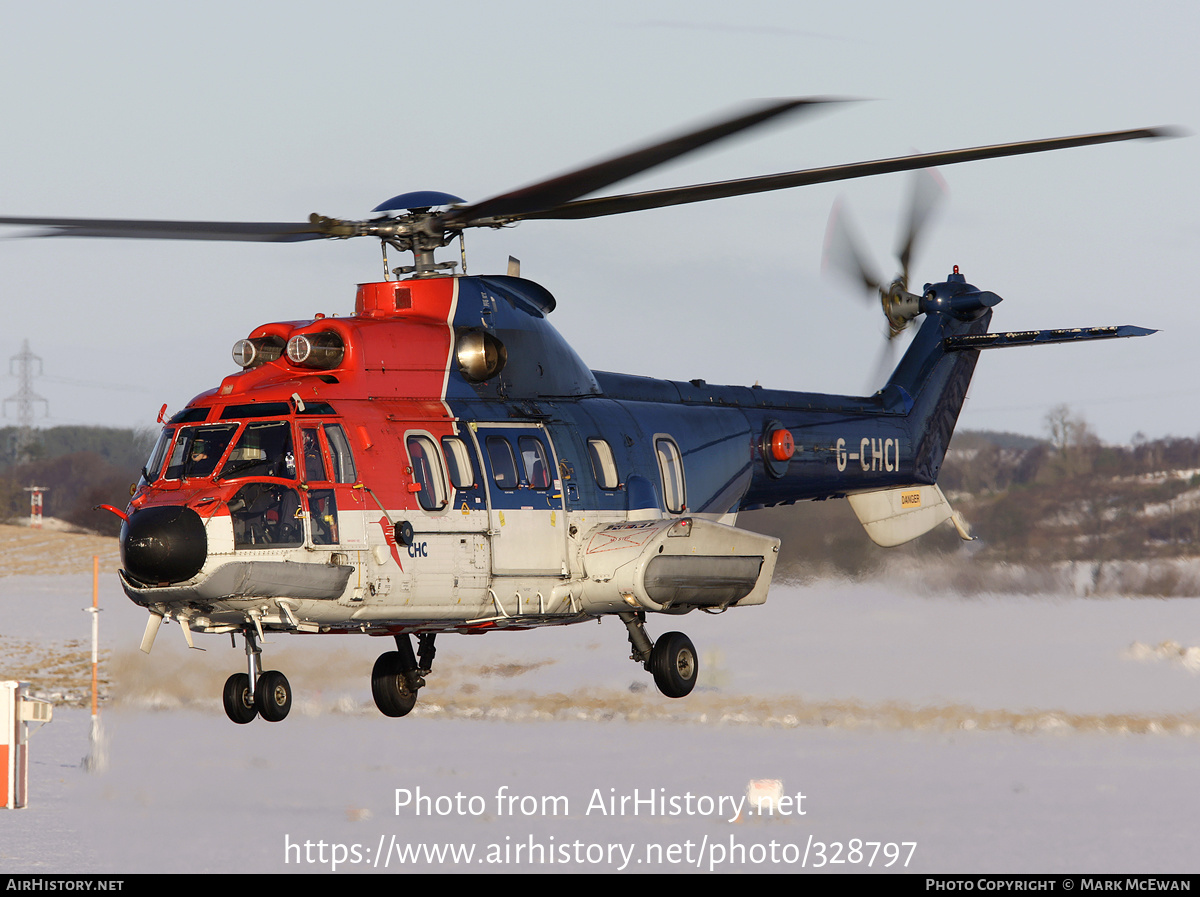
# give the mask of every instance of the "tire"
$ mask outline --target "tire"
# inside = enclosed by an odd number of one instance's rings
[[[289,681],[280,671],[267,671],[260,674],[255,691],[255,703],[258,711],[262,718],[271,722],[281,721],[287,716],[291,706],[292,696]]]
[[[681,698],[690,694],[696,683],[698,671],[698,662],[693,644],[685,634],[678,632],[669,632],[660,637],[655,643],[650,658],[650,666],[656,685],[662,694],[671,698]]]
[[[373,668],[371,680],[372,694],[377,707],[386,716],[397,718],[405,716],[415,707],[417,694],[409,689],[403,671],[399,652],[394,651],[381,654]]]
[[[230,676],[225,683],[223,694],[224,709],[229,719],[238,724],[247,724],[254,720],[258,714],[258,710],[251,695],[249,677],[247,673],[237,673]]]

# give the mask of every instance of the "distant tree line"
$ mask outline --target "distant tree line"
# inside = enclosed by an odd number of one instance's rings
[[[1200,438],[1170,436],[1152,440],[1137,433],[1128,446],[1103,445],[1081,417],[1062,405],[1045,416],[1046,439],[982,431],[956,432],[939,477],[939,484],[979,538],[971,555],[976,561],[1024,564],[1200,556]],[[940,527],[903,547],[882,550],[870,542],[846,501],[826,501],[749,512],[738,517],[741,525],[781,537],[780,573],[802,579],[830,574],[869,575],[897,556],[958,552],[962,544],[949,526]]]
[[[120,520],[109,512],[92,510],[98,505],[107,504],[124,509],[130,498],[130,487],[138,478],[140,469],[148,457],[156,434],[148,430],[72,426],[33,430],[33,440],[25,447],[24,460],[16,457],[17,428],[0,428],[0,518],[11,520],[29,515],[30,497],[24,488],[35,485],[49,488],[44,495],[43,515],[61,519],[81,528],[113,536],[119,534]]]

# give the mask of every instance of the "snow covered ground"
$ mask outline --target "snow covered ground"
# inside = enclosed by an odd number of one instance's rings
[[[190,653],[177,627],[165,627],[150,658],[136,653],[144,619],[107,575],[102,588],[101,641],[110,649],[113,702],[103,710],[107,769],[89,773],[79,763],[88,752],[89,711],[64,707],[31,740],[30,808],[0,813],[0,870],[12,872],[378,872],[436,868],[454,871],[656,871],[1195,872],[1200,755],[1200,685],[1194,648],[1200,645],[1200,606],[1190,600],[922,596],[895,592],[883,583],[775,586],[766,606],[711,616],[651,619],[652,636],[675,627],[689,633],[704,658],[703,686],[682,702],[662,698],[628,655],[624,628],[614,621],[533,632],[442,639],[430,684],[410,718],[387,720],[372,706],[367,679],[373,658],[391,643],[365,638],[277,637],[265,647],[265,665],[288,674],[297,700],[287,721],[234,726],[220,710],[219,686],[245,659],[226,637],[200,637]],[[0,577],[0,635],[46,645],[89,636],[90,575]],[[779,779],[787,801],[775,817],[749,814],[741,802],[752,779]]]

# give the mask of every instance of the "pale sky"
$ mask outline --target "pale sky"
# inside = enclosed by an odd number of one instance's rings
[[[779,2],[411,3],[388,2],[19,3],[0,1],[0,214],[304,222],[310,212],[358,218],[392,194],[434,188],[476,201],[667,134],[762,97],[836,95],[870,100],[764,128],[604,192],[622,192],[984,144],[1165,124],[1200,128],[1200,7],[1194,3],[1012,3],[985,8],[959,2],[804,4]],[[943,168],[950,200],[915,260],[915,281],[941,280],[957,263],[972,283],[1002,295],[993,330],[1132,323],[1163,331],[1144,340],[984,352],[960,426],[1041,434],[1047,410],[1067,402],[1107,441],[1200,433],[1200,395],[1193,385],[1200,310],[1191,295],[1200,225],[1200,137],[1093,147]],[[511,229],[467,234],[470,273],[502,272],[509,254],[559,299],[552,321],[591,367],[668,378],[847,393],[865,392],[882,339],[883,321],[842,282],[821,275],[821,248],[830,208],[843,197],[885,275],[894,273],[892,251],[909,181],[905,175],[888,176],[583,222],[529,222]],[[46,367],[34,388],[51,403],[46,424],[152,425],[162,403],[175,410],[237,369],[229,354],[233,343],[261,323],[352,311],[356,282],[380,279],[380,250],[369,240],[278,245],[70,240],[0,240],[1,364],[27,339]],[[0,398],[17,392],[16,378],[0,382]]]

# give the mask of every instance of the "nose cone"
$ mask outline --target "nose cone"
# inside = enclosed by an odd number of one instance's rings
[[[122,560],[125,571],[138,581],[150,584],[182,582],[195,576],[203,566],[207,555],[207,544],[204,526],[198,514],[190,508],[179,506],[155,506],[135,511],[122,526],[120,542]]]

